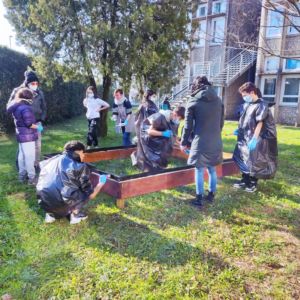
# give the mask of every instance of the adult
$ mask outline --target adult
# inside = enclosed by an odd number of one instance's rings
[[[261,97],[261,94],[258,88],[251,82],[247,82],[240,87],[239,91],[245,102],[239,121],[238,129],[233,132],[237,137],[237,143],[234,151],[233,158],[237,164],[242,174],[242,179],[233,185],[236,188],[243,189],[247,192],[255,192],[257,188],[258,179],[269,179],[274,177],[277,169],[277,136],[275,123],[271,112],[268,106]]]
[[[54,222],[56,219],[66,217],[70,215],[70,224],[76,224],[87,218],[87,216],[82,210],[89,200],[94,199],[100,191],[106,181],[106,175],[101,175],[99,182],[94,189],[89,177],[90,175],[90,170],[89,166],[81,161],[81,156],[86,148],[81,142],[75,141],[71,141],[65,144],[63,153],[41,162],[41,170],[37,186],[37,195],[39,199],[39,204],[46,213],[45,222],[50,223]]]
[[[122,132],[123,138],[123,146],[130,146],[131,144],[131,132],[133,132],[135,128],[134,124],[134,120],[132,112],[132,106],[130,101],[126,98],[124,94],[123,89],[119,88],[114,91],[114,95],[113,112],[112,118],[116,123],[116,128],[117,132]]]
[[[84,100],[83,99],[83,104],[87,109],[86,116],[88,120],[87,146],[89,150],[92,146],[97,147],[98,145],[97,128],[99,123],[100,117],[100,111],[104,110],[109,108],[110,106],[108,103],[101,99],[97,97],[96,90],[94,86],[89,86],[86,91],[86,96]]]
[[[186,110],[185,121],[181,144],[181,148],[184,152],[188,150],[189,139],[193,131],[194,137],[191,144],[191,148],[189,153],[188,164],[195,166],[196,195],[196,199],[192,201],[193,205],[201,206],[204,198],[209,201],[213,201],[217,188],[217,176],[215,167],[222,162],[222,149],[223,149],[221,136],[221,132],[224,122],[223,116],[224,112],[223,106],[221,100],[217,95],[212,86],[205,76],[198,76],[194,81],[192,85],[192,94],[187,104]],[[209,177],[209,190],[208,195],[205,196],[204,189],[204,171],[205,167],[208,171]]]
[[[45,122],[47,109],[43,91],[39,88],[39,79],[34,71],[29,70],[24,73],[25,80],[20,86],[15,88],[12,92],[7,104],[7,109],[15,103],[16,97],[17,92],[22,88],[29,88],[33,93],[33,100],[32,107],[33,113],[37,123],[36,124],[41,126]],[[38,133],[38,138],[35,142],[35,160],[34,164],[36,169],[39,169],[39,162],[41,154],[41,150],[42,136],[40,130]]]

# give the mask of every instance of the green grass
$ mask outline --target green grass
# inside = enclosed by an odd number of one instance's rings
[[[296,299],[300,296],[300,129],[278,126],[279,148],[279,170],[274,180],[259,182],[259,191],[253,195],[231,189],[234,178],[228,177],[220,181],[215,204],[205,205],[201,212],[187,204],[194,194],[194,185],[154,193],[128,200],[126,210],[119,210],[110,196],[102,194],[88,205],[89,218],[86,222],[75,226],[70,226],[65,218],[47,226],[43,223],[44,213],[38,206],[33,188],[18,184],[14,163],[17,144],[14,137],[2,136],[0,142],[0,295],[7,293],[18,299],[208,299]],[[43,154],[61,151],[64,143],[71,139],[79,139],[84,141],[87,125],[83,116],[45,129],[43,140]],[[101,146],[115,146],[121,144],[121,137],[115,135],[111,125],[109,136],[100,141]],[[224,150],[232,152],[235,142],[235,137],[225,137]],[[223,133],[230,133],[236,126],[235,122],[227,122]]]

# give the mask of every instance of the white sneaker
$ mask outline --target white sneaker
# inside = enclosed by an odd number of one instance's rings
[[[72,213],[70,217],[70,223],[71,225],[80,223],[82,221],[88,218],[88,216],[83,213],[80,213],[76,214]]]
[[[46,213],[45,218],[45,223],[50,224],[48,223],[52,223],[56,221],[56,219],[50,215],[51,214]]]

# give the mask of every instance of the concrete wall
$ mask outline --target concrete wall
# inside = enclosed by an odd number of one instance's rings
[[[293,125],[297,122],[297,118],[298,114],[297,107],[280,106],[278,110],[278,122],[282,124]]]

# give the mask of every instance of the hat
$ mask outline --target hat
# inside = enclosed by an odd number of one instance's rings
[[[25,78],[25,82],[24,80],[25,85],[27,85],[32,82],[39,82],[39,80],[35,72],[31,71],[26,71],[24,74]]]

